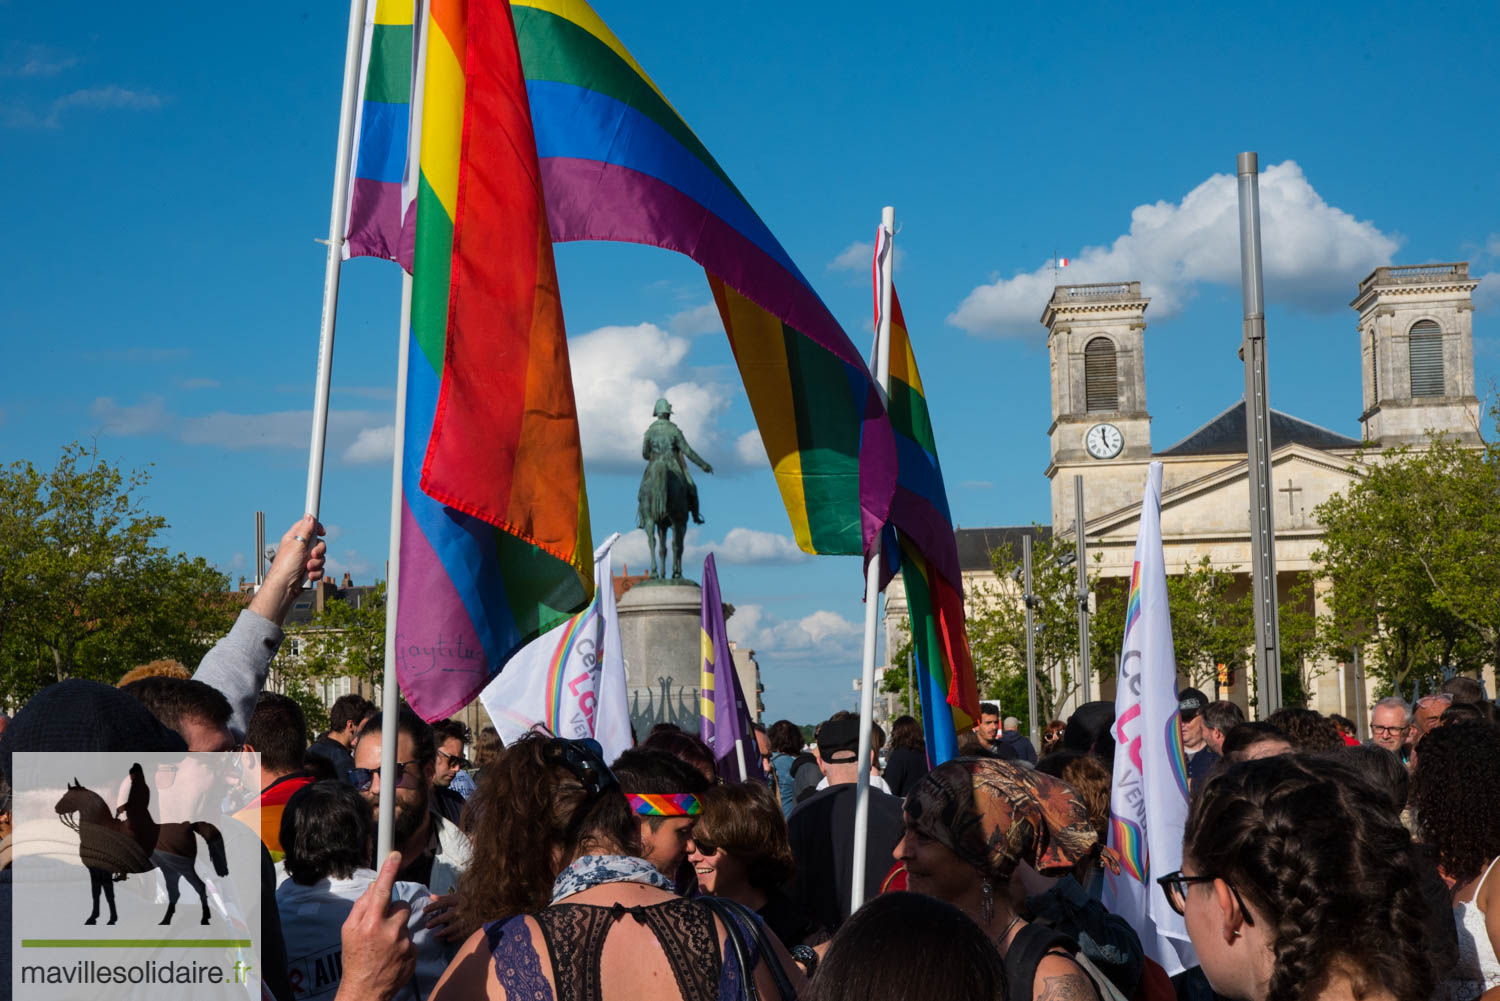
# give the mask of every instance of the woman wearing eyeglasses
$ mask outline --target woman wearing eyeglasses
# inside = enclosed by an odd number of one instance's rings
[[[795,874],[795,864],[778,798],[770,788],[755,781],[712,787],[700,797],[703,809],[694,826],[687,860],[693,865],[701,893],[734,900],[755,911],[810,975],[817,965],[817,954],[811,947],[827,942],[830,936],[780,888]]]
[[[466,942],[431,996],[431,1001],[548,997],[563,1001],[599,1001],[603,998],[642,997],[739,1001],[749,975],[766,1001],[788,1001],[804,981],[782,946],[760,928],[760,921],[743,909],[721,912],[703,901],[678,898],[669,880],[641,858],[639,809],[663,806],[647,797],[628,798],[592,743],[529,735],[511,746],[486,772],[470,803],[474,858],[459,887],[458,923],[478,928]],[[694,797],[672,806],[696,815]]]
[[[1435,984],[1424,928],[1427,907],[1421,895],[1410,836],[1353,768],[1332,757],[1284,755],[1239,763],[1208,782],[1194,800],[1185,831],[1182,871],[1158,879],[1170,903],[1181,914],[1204,972],[1218,995],[1238,1001],[1293,1001],[1358,998],[1362,1001],[1427,1001]]]

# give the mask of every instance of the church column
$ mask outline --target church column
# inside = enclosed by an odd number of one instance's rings
[[[1309,694],[1310,707],[1325,714],[1336,713],[1355,720],[1358,709],[1352,709],[1355,683],[1352,663],[1340,663],[1326,657],[1321,657],[1312,664],[1309,672],[1315,676],[1314,686],[1315,691]],[[1313,581],[1313,615],[1318,618],[1331,614],[1328,599],[1332,589],[1331,582],[1323,579]]]

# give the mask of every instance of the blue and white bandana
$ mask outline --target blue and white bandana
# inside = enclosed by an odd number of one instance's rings
[[[593,887],[609,883],[630,882],[647,884],[669,892],[675,892],[674,884],[651,864],[640,858],[618,855],[586,855],[575,860],[555,880],[550,903],[555,904],[562,899]]]

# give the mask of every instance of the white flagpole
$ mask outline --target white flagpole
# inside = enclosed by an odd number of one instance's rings
[[[403,272],[399,338],[390,517],[384,670],[382,689],[382,749],[376,863],[382,861],[393,848],[398,733],[399,687],[397,675],[397,628],[399,608],[403,493],[404,437],[409,356],[413,275]],[[414,29],[418,50],[413,76],[407,160],[414,163],[420,152],[426,56],[426,0],[419,0],[414,10]]]
[[[742,782],[748,781],[748,773],[744,751],[743,738],[737,738],[735,742],[735,747],[738,767]]]
[[[305,508],[305,512],[317,516],[319,512],[331,379],[331,368],[339,286],[353,157],[354,125],[360,97],[358,88],[367,0],[351,0],[330,217],[329,235],[326,248],[325,273]]]
[[[868,822],[874,699],[874,677],[880,591],[880,536],[876,535],[872,548],[872,554],[866,571],[865,624],[860,714],[858,765],[852,858],[851,913],[864,903],[864,887],[868,842]],[[888,393],[894,220],[894,209],[889,206],[882,208],[881,227],[884,232],[885,254],[879,260],[879,315],[876,333],[875,378],[883,393]]]

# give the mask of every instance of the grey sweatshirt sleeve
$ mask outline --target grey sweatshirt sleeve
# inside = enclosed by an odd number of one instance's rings
[[[270,664],[278,650],[284,635],[280,627],[255,612],[245,609],[240,614],[231,631],[206,654],[192,678],[218,689],[229,701],[233,711],[229,725],[239,739],[243,739],[258,696],[265,684]]]

